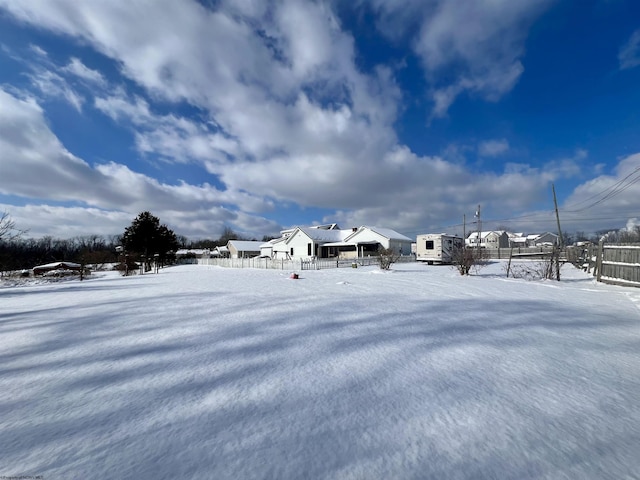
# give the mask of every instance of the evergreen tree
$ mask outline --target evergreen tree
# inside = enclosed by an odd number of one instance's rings
[[[134,253],[145,256],[146,270],[151,269],[151,261],[155,254],[158,254],[158,258],[161,264],[164,264],[171,252],[175,252],[179,245],[177,238],[174,232],[165,225],[160,224],[160,220],[149,212],[146,211],[141,213],[135,218],[130,226],[126,228],[122,238],[122,244],[126,251],[130,253]]]

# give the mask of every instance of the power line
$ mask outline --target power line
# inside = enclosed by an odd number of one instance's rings
[[[587,208],[576,210],[559,210],[563,215],[563,223],[585,223],[593,221],[617,221],[626,220],[631,216],[640,216],[637,209],[617,209],[611,213],[603,213],[596,215],[584,215],[576,216],[575,213],[583,212]],[[510,222],[522,222],[529,225],[548,224],[554,221],[554,214],[552,210],[537,212],[510,217],[496,218],[483,218],[483,224],[494,224]],[[404,232],[408,234],[419,234],[429,230],[445,231],[451,229],[462,229],[465,223],[453,223],[422,228]],[[640,180],[639,178],[633,182],[640,181]],[[640,171],[640,168],[636,170]]]
[[[604,201],[615,196],[629,188],[640,180],[640,167],[638,167],[622,179],[609,187],[581,201],[572,205],[575,207],[591,200],[605,193],[605,195],[589,205],[576,210],[563,210],[566,212],[577,213],[588,209],[603,202]],[[623,185],[627,179],[638,173],[638,176],[630,181],[627,185]]]

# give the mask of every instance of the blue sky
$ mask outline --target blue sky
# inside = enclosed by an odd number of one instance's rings
[[[291,226],[338,222],[343,228],[365,224],[384,226],[412,236],[430,232],[461,233],[465,214],[471,230],[478,204],[485,228],[507,227],[526,234],[556,229],[551,184],[556,186],[562,230],[591,232],[640,225],[640,4],[632,0],[393,0],[315,1],[293,0],[146,1],[0,0],[0,207],[33,237],[120,234],[138,213],[148,209],[179,234],[194,238],[216,238],[227,227],[256,239]]]

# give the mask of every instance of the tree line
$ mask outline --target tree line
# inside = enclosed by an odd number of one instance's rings
[[[87,236],[80,236],[68,239],[59,239],[48,236],[37,239],[30,239],[16,238],[9,240],[0,240],[0,270],[10,270],[27,269],[37,265],[49,263],[56,261],[80,262],[84,257],[86,263],[103,264],[117,261],[115,247],[120,244],[119,236],[104,237],[97,235],[89,235]]]
[[[186,236],[177,236],[174,231],[161,223],[159,218],[146,211],[140,213],[124,231],[121,235],[102,236],[98,235],[79,236],[67,239],[62,239],[46,236],[36,239],[25,237],[28,232],[19,230],[7,212],[0,214],[0,271],[30,269],[37,265],[63,261],[94,265],[99,268],[107,264],[128,262],[144,263],[146,270],[150,269],[153,261],[157,260],[164,264],[173,260],[172,253],[181,248],[193,249],[198,248],[213,248],[224,245],[231,239],[245,240],[228,226],[218,239],[189,240]],[[272,237],[262,237],[268,240]]]

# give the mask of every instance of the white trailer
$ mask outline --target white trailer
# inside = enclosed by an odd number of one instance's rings
[[[416,247],[416,261],[427,262],[430,266],[435,263],[442,264],[451,264],[454,259],[454,252],[458,249],[464,248],[464,240],[460,237],[454,235],[442,234],[423,234],[417,236]]]

